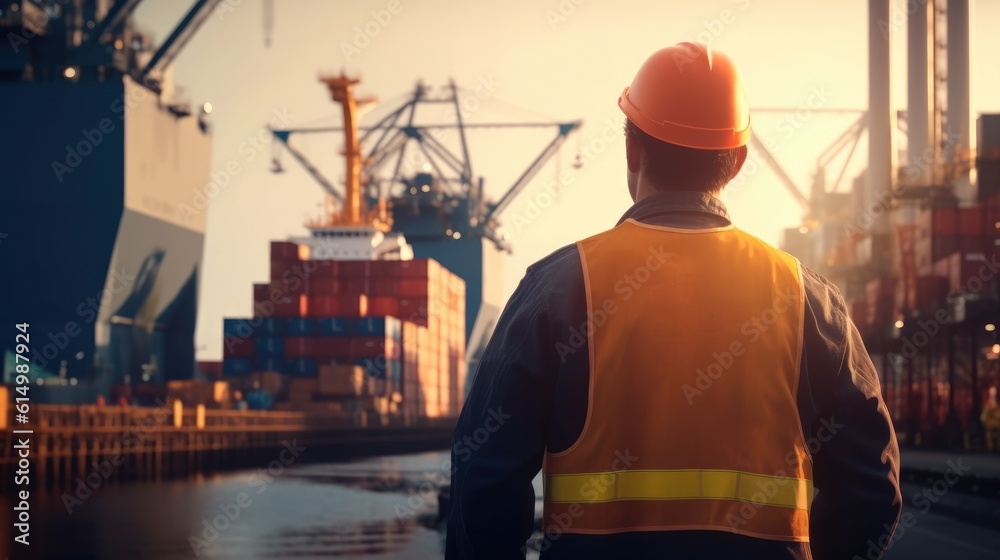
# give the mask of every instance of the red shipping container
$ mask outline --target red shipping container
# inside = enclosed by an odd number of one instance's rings
[[[296,259],[292,260],[282,259],[278,260],[272,259],[270,263],[270,278],[272,280],[285,278],[287,273],[289,276],[297,274],[300,276],[304,276],[304,271],[300,265],[300,261]],[[297,267],[297,269],[293,271],[293,267]]]
[[[399,303],[397,298],[390,296],[377,296],[368,298],[368,314],[372,316],[388,316],[397,317],[399,313]]]
[[[959,250],[959,236],[955,235],[938,235],[932,238],[932,257],[934,261],[944,258],[953,253]]]
[[[366,277],[352,277],[348,278],[341,278],[340,281],[339,289],[342,294],[349,295],[367,295],[371,293],[371,280]]]
[[[246,357],[254,357],[254,337],[243,337],[231,335],[226,335],[223,341],[223,358]]]
[[[264,302],[261,307],[255,307],[255,316],[265,317],[288,318],[296,317],[300,316],[300,302],[297,298],[286,302],[273,303],[273,312],[267,313],[268,302]]]
[[[297,243],[285,241],[272,241],[270,245],[270,257],[272,261],[277,260],[297,260],[299,257],[299,248]]]
[[[308,337],[296,336],[294,337],[286,337],[284,345],[286,358],[303,358],[312,357],[316,354],[315,337]]]
[[[310,262],[314,269],[309,273],[309,278],[336,278],[339,274],[339,265],[340,261],[330,260],[315,260]]]
[[[272,292],[277,292],[280,294],[286,294],[292,297],[306,293],[306,282],[303,278],[296,276],[288,276],[287,281],[280,279],[273,279],[269,285]]]
[[[973,235],[980,236],[983,234],[984,216],[983,208],[979,205],[974,207],[964,208],[957,210],[958,232],[961,235]]]
[[[362,317],[367,315],[367,297],[363,295],[345,296],[325,296],[321,295],[311,297],[308,316],[315,317]]]
[[[271,288],[270,284],[259,284],[255,283],[253,286],[253,301],[262,301],[270,299]]]
[[[428,311],[426,298],[401,298],[399,301],[399,317],[405,321],[409,321],[425,327],[428,327]]]
[[[399,290],[399,282],[397,278],[393,277],[386,277],[374,276],[370,282],[370,294],[373,296],[395,296],[400,295]]]
[[[985,261],[985,256],[981,253],[969,254],[955,253],[950,257],[951,273],[950,289],[966,293],[979,293],[988,287],[989,282],[983,279],[991,279],[992,273]]]
[[[945,277],[939,276],[928,275],[926,276],[919,276],[917,280],[916,299],[913,306],[917,308],[928,310],[937,305],[943,300],[947,293],[949,288],[949,279]]]
[[[222,361],[197,361],[198,369],[210,379],[220,379],[222,376]]]
[[[398,344],[394,339],[383,337],[354,337],[350,339],[350,350],[352,359],[385,357],[391,360],[395,360],[400,358],[400,352]]]
[[[414,278],[404,277],[399,280],[398,285],[398,292],[401,297],[411,297],[428,298],[430,288],[428,279],[424,278]]]
[[[983,253],[986,247],[986,239],[981,235],[963,234],[958,237],[957,252],[966,253]]]
[[[319,337],[314,337],[314,354],[317,359],[334,360],[340,360],[347,361],[351,359],[351,339],[346,337],[334,336],[321,336]]]
[[[383,261],[369,261],[369,273],[371,277],[378,279],[393,279],[399,277],[399,263],[403,261],[393,260],[387,260]]]
[[[405,261],[399,261],[399,276],[402,278],[436,278],[440,273],[442,269],[439,263],[433,259],[416,259]]]
[[[923,212],[922,220],[925,224],[930,226],[930,232],[932,236],[939,235],[953,235],[958,233],[958,209],[952,208],[934,208]]]
[[[370,261],[351,260],[349,261],[339,261],[339,276],[343,278],[368,278],[370,275]]]
[[[322,276],[310,276],[307,280],[307,285],[306,289],[308,294],[313,295],[339,295],[341,292],[339,279],[334,277]]]

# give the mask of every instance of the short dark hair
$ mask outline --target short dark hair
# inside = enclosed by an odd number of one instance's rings
[[[625,123],[625,135],[631,135],[638,142],[643,152],[643,164],[645,171],[653,180],[659,190],[691,190],[712,193],[719,192],[729,182],[735,166],[738,164],[741,154],[747,150],[746,146],[728,149],[717,150],[689,148],[665,142],[652,137],[626,118]]]

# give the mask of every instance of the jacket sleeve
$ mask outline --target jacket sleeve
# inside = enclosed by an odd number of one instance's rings
[[[815,354],[811,360],[826,360],[830,367],[816,367],[810,372],[818,414],[805,434],[813,459],[814,484],[818,491],[811,510],[811,548],[815,560],[836,560],[856,558],[878,558],[890,541],[902,509],[902,502],[899,486],[899,449],[889,414],[882,397],[877,373],[856,327],[847,314],[840,291],[823,281],[826,294],[814,308],[812,316],[820,322],[837,326],[826,331],[840,333],[833,339],[807,349]]]
[[[452,452],[452,504],[446,539],[446,559],[453,560],[476,558],[524,558],[523,547],[534,529],[535,497],[532,481],[540,469],[545,448],[548,417],[553,388],[552,374],[558,366],[547,310],[547,283],[538,272],[530,270],[511,297],[484,352],[454,433]]]

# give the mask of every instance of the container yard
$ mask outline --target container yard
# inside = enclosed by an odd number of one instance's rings
[[[784,0],[613,4],[517,0],[499,5],[368,0],[353,3],[208,0],[0,0],[0,264],[0,365],[0,558],[378,558],[388,560],[443,559],[457,470],[494,436],[491,423],[464,440],[452,438],[505,302],[533,263],[610,227],[630,207],[622,113],[614,102],[642,57],[667,44],[695,40],[733,55],[744,75],[753,123],[746,164],[719,196],[737,227],[787,252],[837,286],[874,366],[900,448],[902,506],[917,522],[887,538],[886,559],[1000,558],[1000,434],[989,424],[1000,382],[1000,112],[990,39],[1000,6],[986,0],[853,0],[829,4]],[[536,560],[561,536],[543,529],[546,490],[540,473],[534,477],[534,528],[521,553]],[[538,434],[570,419],[561,394]]]

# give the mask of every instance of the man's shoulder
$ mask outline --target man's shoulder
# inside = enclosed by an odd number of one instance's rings
[[[559,248],[543,258],[530,265],[526,271],[526,276],[553,277],[560,277],[564,279],[579,275],[582,270],[578,246],[575,242]]]

